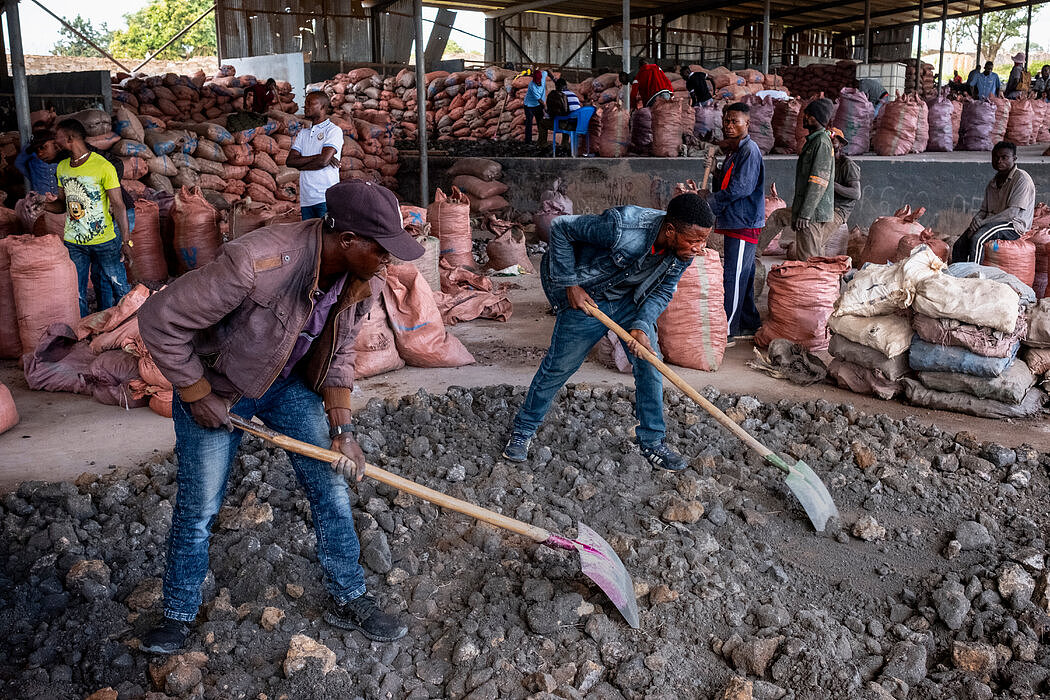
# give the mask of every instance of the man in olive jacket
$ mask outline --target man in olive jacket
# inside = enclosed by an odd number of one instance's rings
[[[809,133],[796,164],[795,192],[790,209],[777,210],[769,218],[759,244],[760,251],[789,225],[793,229],[795,245],[789,258],[804,261],[813,257],[824,257],[827,242],[838,226],[834,216],[835,154],[830,134],[828,130],[834,106],[830,100],[822,98],[812,102],[805,108],[803,122]]]
[[[139,310],[140,333],[155,362],[174,387],[173,415],[178,461],[177,494],[169,540],[164,585],[164,621],[143,638],[140,649],[153,653],[172,654],[183,646],[201,602],[201,586],[208,571],[210,531],[221,506],[242,433],[231,429],[229,412],[247,419],[257,415],[270,427],[299,440],[340,452],[345,456],[330,465],[291,453],[292,467],[309,500],[321,563],[332,600],[324,618],[334,626],[358,630],[374,641],[393,641],[408,631],[396,617],[383,612],[365,590],[364,572],[359,562],[360,548],[351,512],[346,479],[361,480],[366,460],[352,433],[350,396],[354,378],[355,338],[381,284],[376,277],[392,255],[407,261],[421,256],[424,249],[403,228],[398,202],[389,189],[352,179],[326,190],[327,217],[263,228],[226,244],[215,262],[188,273],[151,297]]]

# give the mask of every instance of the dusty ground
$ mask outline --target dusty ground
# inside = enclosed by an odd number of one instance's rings
[[[1050,599],[1046,542],[1050,525],[1047,432],[1043,422],[987,421],[868,399],[827,386],[799,388],[743,367],[752,349],[740,343],[718,373],[682,373],[732,417],[776,450],[805,460],[825,479],[842,515],[818,535],[780,478],[673,390],[668,392],[669,441],[692,460],[683,474],[655,473],[633,447],[631,380],[590,362],[558,399],[525,465],[511,465],[498,457],[509,423],[548,341],[552,323],[534,278],[513,293],[515,316],[509,324],[470,323],[452,329],[477,356],[478,365],[452,370],[405,370],[361,382],[356,421],[369,460],[429,486],[569,536],[582,520],[608,539],[634,578],[643,624],[631,631],[599,590],[580,574],[578,561],[367,481],[352,495],[369,588],[407,619],[410,635],[393,645],[374,644],[321,622],[325,597],[308,507],[283,452],[246,439],[214,535],[203,606],[185,655],[166,661],[137,653],[138,638],[157,620],[165,544],[175,492],[170,423],[145,410],[124,412],[78,397],[27,392],[12,365],[2,369],[23,414],[23,423],[0,438],[5,483],[34,478],[0,499],[0,697],[79,698],[108,687],[104,698],[470,698],[720,698],[727,686],[758,700],[929,698],[969,700],[1040,698],[1050,695]]]
[[[15,362],[0,364],[0,379],[12,389],[23,422],[0,437],[0,491],[8,490],[24,479],[60,480],[74,478],[85,471],[103,474],[118,465],[125,467],[168,453],[174,443],[171,422],[143,409],[124,411],[80,396],[29,391]],[[522,288],[510,291],[515,313],[508,323],[481,321],[457,325],[451,329],[477,357],[478,365],[453,369],[406,369],[358,382],[361,400],[399,397],[423,389],[440,392],[449,386],[528,385],[549,341],[554,318],[544,313],[547,307],[536,276],[515,279]],[[966,429],[983,439],[996,439],[1009,444],[1029,443],[1041,450],[1050,450],[1050,426],[1044,421],[1013,422],[983,420],[952,413],[931,411],[856,395],[829,385],[800,388],[744,367],[752,352],[751,344],[743,343],[728,350],[723,366],[715,374],[683,369],[680,373],[695,386],[709,385],[725,391],[745,391],[764,401],[821,399],[854,404],[858,409],[899,418],[912,415],[922,422],[953,432]],[[631,382],[631,378],[587,361],[574,380],[604,386]]]

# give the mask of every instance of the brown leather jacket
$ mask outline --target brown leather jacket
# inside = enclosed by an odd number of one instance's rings
[[[186,274],[146,300],[138,313],[141,336],[156,364],[186,402],[196,401],[212,391],[229,400],[262,397],[286,364],[296,340],[322,293],[318,288],[321,247],[321,220],[267,227],[225,244],[218,258],[210,264]],[[350,395],[354,380],[355,340],[361,324],[383,282],[376,280],[347,282],[322,331],[297,369],[308,386],[322,395],[327,408],[351,408]]]

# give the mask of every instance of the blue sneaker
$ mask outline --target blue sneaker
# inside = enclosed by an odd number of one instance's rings
[[[531,443],[532,437],[518,432],[513,432],[502,453],[503,457],[512,462],[522,462],[527,459],[529,447]]]
[[[688,464],[684,458],[661,441],[658,443],[640,445],[640,452],[653,466],[670,471],[680,471],[687,468]]]

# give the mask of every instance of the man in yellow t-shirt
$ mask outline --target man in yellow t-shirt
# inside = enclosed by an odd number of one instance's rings
[[[121,195],[121,186],[115,168],[103,156],[88,150],[84,126],[74,118],[60,121],[56,128],[56,142],[71,155],[60,162],[57,169],[58,199],[43,206],[56,214],[65,211],[67,215],[64,232],[64,242],[77,269],[81,316],[89,314],[87,288],[91,267],[96,266],[104,283],[108,282],[112,289],[114,302],[130,291],[123,259],[123,247],[131,241],[127,211]],[[124,232],[122,237],[117,236],[114,223]],[[103,307],[102,295],[98,293],[100,311]]]

